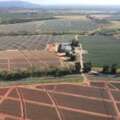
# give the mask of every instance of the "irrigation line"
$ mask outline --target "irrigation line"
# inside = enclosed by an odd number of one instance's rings
[[[62,120],[65,120],[64,115],[62,111],[59,111],[60,114],[62,118]],[[53,94],[53,100],[55,101],[57,108],[58,106],[57,101],[55,97],[54,96]],[[54,85],[54,87],[52,91],[52,93],[55,92],[56,88],[57,90],[57,85]],[[59,109],[59,108],[58,107],[58,109]]]
[[[120,112],[116,102],[108,86],[108,82],[106,82],[106,89],[109,96],[112,101],[117,117],[117,120],[120,120]]]
[[[102,93],[100,88],[98,88],[98,89],[100,93],[100,95],[102,100],[103,106],[106,112],[107,115],[109,112],[107,108],[105,103],[104,98],[103,91]],[[114,118],[113,113],[112,116],[111,114],[112,118]]]
[[[19,90],[16,86],[16,90],[20,100],[21,114],[21,118],[22,116],[23,120],[26,120],[27,116],[26,104],[24,100],[23,94],[22,94],[21,90]]]
[[[56,112],[59,119],[60,120],[64,120],[62,117],[58,107],[58,105],[54,98],[52,97],[54,96],[51,96],[48,90],[43,86],[43,88],[47,94],[54,107]]]

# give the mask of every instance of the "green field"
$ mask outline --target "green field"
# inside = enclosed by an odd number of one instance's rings
[[[0,34],[4,36],[0,38],[2,42],[1,47],[2,45],[1,49],[3,48],[7,48],[9,45],[12,49],[13,47],[10,46],[14,46],[14,41],[19,43],[21,41],[26,41],[26,39],[28,39],[32,41],[33,38],[34,42],[37,39],[42,40],[43,43],[46,44],[46,41],[51,42],[67,42],[73,40],[75,35],[80,32],[86,32],[90,31],[95,30],[98,28],[101,23],[98,23],[93,20],[88,19],[85,15],[86,19],[81,18],[77,19],[73,18],[76,17],[71,15],[70,19],[62,18],[43,20],[42,20],[27,22],[12,24],[1,24],[0,27]],[[97,33],[95,36],[82,36],[80,37],[80,41],[85,49],[88,50],[88,54],[84,56],[85,61],[90,61],[92,62],[94,66],[99,67],[105,65],[118,64],[120,67],[120,53],[119,55],[120,47],[120,40],[113,37],[109,35],[107,36],[97,35],[101,33]],[[51,17],[57,18],[55,16],[59,15],[60,14],[48,13],[47,12],[43,14],[41,13],[27,13],[1,14],[0,16],[0,20],[6,20],[27,19],[35,19],[39,18],[41,19]],[[30,36],[24,37],[26,36],[13,36],[15,34],[20,35],[29,35],[33,34],[36,35],[43,34],[44,32],[45,37],[40,36],[42,37],[34,36],[35,37]],[[107,28],[107,34],[112,33],[115,31],[111,30]],[[64,35],[51,35],[54,33],[64,33]],[[4,41],[7,41],[11,43],[6,46],[6,42]],[[102,30],[99,32],[101,32],[105,33],[106,31]],[[115,15],[114,15],[110,17],[112,18],[113,17],[114,19]],[[7,35],[8,34],[7,38],[3,35]],[[72,34],[70,33],[74,33],[74,35]],[[12,37],[8,37],[10,36],[12,35]],[[115,30],[116,33],[116,28]]]
[[[22,12],[16,12],[4,13],[0,13],[0,24],[10,24],[21,23],[33,21],[39,21],[44,20],[55,19],[53,15],[52,14],[48,12],[43,12],[45,13],[41,12],[33,12],[35,11],[31,12],[33,11],[29,12],[24,12],[26,11]]]
[[[102,67],[103,65],[107,65],[118,64],[120,68],[120,40],[115,38],[111,36],[104,36],[100,35],[96,35],[94,36],[81,36],[79,37],[80,43],[84,44],[83,45],[83,48],[88,51],[88,54],[85,55],[84,60],[88,62],[91,61],[95,67]],[[74,35],[63,35],[61,36],[56,36],[52,37],[55,39],[52,41],[64,42],[68,42],[72,40],[73,38],[74,40]]]
[[[51,20],[45,21],[43,25],[41,26],[43,26],[43,30],[44,32],[48,31],[55,32],[83,32],[92,30],[96,29],[98,24],[97,24],[94,22],[88,19],[84,20],[74,20],[58,19],[56,20]]]
[[[59,33],[68,32],[66,33],[73,32],[84,32],[94,30],[98,27],[98,24],[88,19],[86,20],[74,20],[58,19],[52,19],[54,20],[50,20],[38,21],[28,22],[12,24],[1,24],[0,27],[0,34],[9,34],[7,33],[11,34],[15,33],[18,34],[22,33],[29,34],[35,34],[48,33],[52,33],[54,32]]]
[[[120,40],[118,40],[114,38],[109,36],[104,36],[96,35],[94,36],[86,36],[80,37],[80,41],[83,45],[83,48],[87,50],[88,50],[88,53],[89,54],[85,55],[85,61],[91,61],[94,65],[95,66],[99,67],[100,66],[106,65],[117,64],[120,66]]]

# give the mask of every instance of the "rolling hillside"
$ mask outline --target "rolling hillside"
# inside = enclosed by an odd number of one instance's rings
[[[13,0],[9,1],[0,1],[0,8],[39,8],[40,6],[39,5],[28,2],[17,0]]]

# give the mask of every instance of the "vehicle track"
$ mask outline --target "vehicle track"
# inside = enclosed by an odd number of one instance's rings
[[[115,100],[111,92],[111,91],[108,86],[109,82],[106,81],[105,85],[107,92],[109,96],[112,101],[114,108],[116,112],[117,117],[116,120],[120,120],[120,112]]]
[[[18,90],[20,89],[16,87],[17,95],[18,93],[20,103],[21,113],[21,119],[19,120],[26,120],[27,118],[27,113],[26,104],[24,100],[23,94],[22,94],[21,90]]]
[[[61,116],[58,106],[57,108],[57,103],[50,94],[44,86],[43,87],[44,91],[46,92],[48,96],[54,107],[56,112],[59,119],[59,120],[63,120],[62,116]]]

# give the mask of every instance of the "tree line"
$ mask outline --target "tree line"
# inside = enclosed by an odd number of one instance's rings
[[[18,70],[14,71],[0,71],[0,80],[7,80],[5,81],[9,80],[12,81],[13,79],[13,81],[22,79],[32,77],[40,77],[49,76],[56,77],[60,77],[71,74],[80,74],[80,71],[81,67],[79,62],[77,63],[75,63],[75,68],[69,69],[54,68],[50,69],[43,70],[37,69],[29,69],[24,71],[20,70],[22,71]],[[106,65],[104,65],[101,72],[99,73],[108,74],[114,74],[114,75],[118,73],[117,70],[118,72],[118,68],[117,64],[114,64],[110,66]],[[86,62],[88,63],[84,63],[83,73],[88,73],[92,70],[92,66],[93,67],[91,62]]]
[[[31,77],[41,77],[48,76],[59,77],[65,75],[70,74],[70,72],[68,70],[55,68],[56,69],[44,70],[38,70],[30,69],[22,71],[19,70],[15,71],[1,71],[0,74],[0,80],[10,80],[11,81],[18,80]]]

